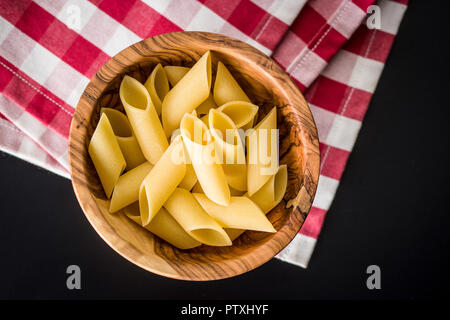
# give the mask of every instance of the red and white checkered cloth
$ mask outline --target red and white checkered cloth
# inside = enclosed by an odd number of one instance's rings
[[[321,143],[322,165],[318,189],[313,207],[297,237],[277,258],[306,267],[312,253],[326,213],[332,201],[348,157],[355,141],[365,112],[382,70],[407,4],[407,0],[381,0],[378,4],[381,10],[381,29],[370,30],[362,23],[373,0],[234,0],[226,1],[204,0],[80,0],[64,1],[42,0],[0,0],[0,149],[61,175],[69,178],[67,143],[70,122],[79,97],[92,76],[110,57],[134,42],[161,33],[183,30],[207,31],[221,33],[243,40],[274,58],[290,75],[305,94],[316,120]]]

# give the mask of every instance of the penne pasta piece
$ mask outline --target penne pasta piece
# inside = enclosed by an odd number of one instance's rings
[[[287,165],[281,165],[278,170],[276,174],[259,190],[253,195],[250,199],[258,205],[265,214],[269,212],[281,201],[285,193],[287,184]],[[232,241],[233,241],[246,231],[242,229],[234,229],[226,228],[225,230],[229,236]],[[233,196],[233,190],[231,190],[231,191]],[[269,200],[273,198],[273,201]]]
[[[167,211],[166,209],[162,208],[160,210],[148,225],[144,227],[152,233],[176,247],[180,249],[190,249],[201,245],[201,243],[192,238]],[[126,208],[126,216],[136,223],[142,226],[142,221],[137,208],[137,215],[132,209]]]
[[[214,138],[215,147],[217,152],[217,155],[223,164],[222,166],[229,186],[237,190],[242,191],[247,190],[247,167],[245,161],[245,154],[243,145],[238,131],[230,117],[223,113],[212,108],[209,113],[209,126],[211,134]]]
[[[126,162],[119,145],[113,130],[106,114],[101,114],[99,122],[92,136],[88,147],[88,151],[101,182],[107,198],[110,198],[111,194],[116,183],[126,166]]]
[[[197,177],[195,173],[194,169],[189,158],[189,156],[186,151],[184,154],[185,155],[186,163],[186,173],[182,181],[180,182],[179,187],[187,190],[190,191],[194,186],[197,182]],[[175,131],[171,138],[171,143],[180,135],[180,131],[178,130],[179,131]]]
[[[276,172],[278,168],[278,145],[276,109],[275,106],[257,125],[254,130],[250,129],[250,132],[247,137],[248,141],[247,142],[247,174],[248,194],[251,196],[263,186]]]
[[[276,206],[280,203],[286,191],[287,183],[287,165],[281,165],[278,169],[277,173],[270,178],[268,182],[249,198],[254,202],[260,207],[262,211],[266,214]]]
[[[139,199],[140,213],[144,227],[150,222],[183,179],[186,173],[186,167],[182,139],[178,136],[144,179],[140,187],[139,194]]]
[[[213,90],[213,94],[216,104],[220,106],[228,102],[233,101],[242,101],[251,102],[249,98],[241,88],[230,72],[227,69],[222,62],[219,61],[218,64],[214,87]]]
[[[217,105],[214,100],[211,93],[210,93],[208,97],[203,103],[198,106],[196,110],[198,115],[201,116],[206,115],[208,114],[210,109],[214,109],[217,108]]]
[[[180,130],[183,138],[183,142],[189,158],[192,163],[195,173],[200,184],[206,195],[213,201],[222,205],[228,205],[230,198],[230,192],[222,165],[218,163],[215,151],[215,145],[206,125],[199,119],[189,114],[185,114],[181,122]]]
[[[160,63],[154,69],[144,84],[149,93],[154,106],[156,110],[158,115],[161,115],[162,101],[168,92],[169,90],[169,84],[167,76],[165,70]]]
[[[160,122],[159,118],[151,100],[150,96],[146,88],[137,80],[129,76],[125,76],[120,86],[119,95],[126,112],[132,128],[136,136],[138,142],[145,157],[150,163],[155,164],[166,150],[168,146],[168,142]]]
[[[115,109],[109,108],[101,108],[100,114],[106,114],[119,144],[121,150],[126,162],[126,170],[130,170],[145,162],[146,160],[140,148],[136,138],[133,132],[129,122],[125,114]]]
[[[167,137],[169,137],[175,129],[179,127],[182,118],[185,113],[190,113],[209,97],[211,85],[211,57],[209,51],[204,54],[186,74],[167,94],[163,101],[162,108],[162,119],[163,127]]]
[[[229,116],[234,123],[236,128],[246,130],[252,127],[255,117],[257,114],[259,107],[249,102],[241,101],[231,101],[217,108],[217,111],[220,111]],[[209,115],[205,115],[201,119],[205,124],[209,125]]]
[[[179,66],[166,66],[164,68],[169,82],[173,88],[184,76],[190,69],[191,68]]]
[[[139,200],[139,192],[141,184],[145,177],[146,177],[153,167],[153,165],[146,161],[146,162],[120,176],[117,182],[111,197],[110,207],[109,211],[112,213],[117,211]]]
[[[276,232],[272,225],[260,208],[252,201],[247,197],[231,197],[230,204],[227,206],[220,206],[208,199],[205,194],[197,193],[193,193],[195,198],[206,212],[224,228],[229,228],[267,232]]]
[[[235,125],[238,129],[241,128],[246,130],[252,127],[259,108],[258,106],[249,102],[241,101],[232,101],[227,103],[226,103],[218,108],[218,110],[224,113],[232,119]]]
[[[227,234],[231,240],[232,241],[233,241],[245,232],[247,230],[239,229],[226,228],[224,229]]]
[[[220,225],[205,212],[190,192],[184,189],[177,188],[165,203],[164,206],[172,216],[182,227],[186,232],[196,240],[202,243],[213,246],[227,246],[232,244],[232,243],[227,234]]]

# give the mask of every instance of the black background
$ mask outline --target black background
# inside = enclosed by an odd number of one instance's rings
[[[413,1],[409,6],[344,174],[334,202],[328,213],[323,230],[307,270],[274,259],[254,271],[231,279],[202,283],[171,280],[149,273],[130,263],[116,253],[97,235],[84,216],[75,198],[69,181],[0,152],[0,298],[90,298],[114,298],[203,299],[208,298],[251,299],[410,299],[442,297],[450,284],[449,241],[450,228],[448,150],[450,77],[449,72],[448,7],[448,1],[442,1],[440,6],[434,1]],[[66,267],[72,264],[80,265],[82,272],[82,290],[69,291],[66,287]],[[366,267],[373,264],[381,266],[381,290],[367,290],[366,285]]]

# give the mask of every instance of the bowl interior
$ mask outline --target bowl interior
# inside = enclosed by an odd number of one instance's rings
[[[163,35],[147,39],[126,49],[106,63],[91,81],[80,100],[71,126],[69,154],[74,188],[82,208],[90,222],[106,242],[127,259],[149,271],[173,278],[192,280],[203,280],[218,279],[233,276],[257,267],[271,258],[287,245],[299,230],[310,208],[317,185],[319,162],[317,132],[309,109],[303,97],[284,71],[268,57],[242,42],[219,35],[195,32],[183,32]],[[191,67],[207,50],[211,50],[214,74],[219,60],[224,63],[253,102],[259,106],[258,120],[262,118],[273,106],[277,106],[280,163],[288,166],[288,184],[286,193],[281,203],[269,213],[268,217],[278,232],[274,234],[248,231],[234,241],[232,247],[218,247],[202,246],[188,250],[179,250],[140,227],[126,217],[122,211],[112,214],[108,210],[109,205],[87,151],[88,144],[98,122],[101,107],[109,107],[124,111],[119,96],[119,85],[125,75],[130,75],[143,83],[157,64]]]

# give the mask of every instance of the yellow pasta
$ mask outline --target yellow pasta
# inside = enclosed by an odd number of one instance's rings
[[[190,249],[201,245],[201,243],[197,241],[188,234],[172,216],[168,213],[166,209],[162,208],[160,210],[148,225],[144,226],[147,230],[176,247],[180,249]],[[136,223],[142,226],[142,221],[140,216],[134,212],[130,212],[127,207],[126,211],[128,219],[129,218]]]
[[[258,205],[261,209],[266,214],[276,206],[282,199],[286,191],[287,183],[287,165],[281,165],[278,169],[277,173],[270,178],[268,182],[249,198]]]
[[[212,108],[209,113],[209,127],[215,143],[217,154],[223,164],[222,166],[227,179],[228,184],[233,188],[240,191],[245,191],[247,188],[247,167],[245,161],[245,154],[242,142],[238,132],[232,120],[225,114]]]
[[[260,208],[252,201],[247,197],[231,197],[230,204],[227,206],[220,206],[208,199],[205,194],[197,193],[193,194],[195,198],[206,212],[224,228],[228,228],[243,229],[266,232],[276,232],[272,225]]]
[[[168,79],[173,88],[184,76],[190,69],[191,68],[179,66],[165,66],[164,68]]]
[[[175,129],[179,127],[183,114],[191,112],[207,99],[210,92],[211,82],[211,59],[209,51],[202,56],[202,57],[168,93],[163,101],[162,108],[162,119],[163,127],[167,137],[169,137]]]
[[[182,120],[180,128],[183,141],[199,182],[206,195],[213,201],[222,205],[228,205],[230,198],[230,193],[225,174],[221,165],[217,160],[215,152],[215,146],[207,127],[201,120],[187,113]]]
[[[190,160],[188,160],[188,155],[185,151],[186,167],[186,173],[182,181],[180,182],[179,187],[187,190],[191,190],[197,182],[197,177],[196,175],[193,167]],[[171,143],[180,135],[180,131],[178,130],[179,131],[175,131],[171,138]]]
[[[139,192],[141,184],[144,179],[154,166],[148,162],[144,162],[144,163],[120,176],[115,186],[111,199],[110,208],[110,212],[115,212],[139,200]]]
[[[214,100],[211,93],[210,93],[208,97],[203,103],[198,106],[196,110],[199,116],[207,115],[208,114],[210,109],[218,108],[217,107],[217,105]]]
[[[189,191],[178,187],[172,194],[169,199],[165,202],[164,206],[172,216],[182,227],[186,232],[196,240],[207,245],[218,246],[227,246],[232,244],[232,243],[227,234],[220,225],[205,212]]]
[[[252,103],[233,76],[223,63],[218,62],[214,85],[212,89],[212,58],[209,50],[191,67],[156,65],[144,84],[128,76],[124,76],[119,89],[119,95],[126,114],[111,108],[102,108],[100,120],[88,146],[88,150],[110,203],[109,211],[113,213],[122,210],[127,217],[160,238],[180,249],[190,249],[201,245],[228,246],[247,230],[273,233],[277,231],[265,215],[282,201],[287,187],[287,165],[279,165],[277,118],[275,107],[255,126],[259,107]]]
[[[121,150],[126,162],[126,170],[130,170],[145,162],[146,160],[140,148],[136,138],[133,132],[129,122],[125,114],[115,109],[109,108],[101,108],[101,114],[105,113],[111,125],[118,142]]]
[[[178,66],[167,66],[163,68],[167,71],[166,72],[167,76],[172,86],[175,86],[181,79],[190,69],[190,68]],[[210,92],[208,98],[197,107],[197,111],[199,115],[204,115],[208,113],[209,109],[214,108],[218,107],[217,106],[213,98],[211,93]]]
[[[234,123],[237,128],[241,128],[245,130],[252,127],[255,117],[257,114],[259,107],[249,102],[241,101],[232,101],[224,104],[217,109],[224,113],[232,119]]]
[[[258,124],[248,136],[247,147],[247,174],[248,194],[251,196],[263,186],[268,181],[278,168],[278,152],[277,131],[276,108],[273,108]]]
[[[186,166],[184,156],[183,144],[181,137],[177,137],[142,182],[139,193],[139,197],[140,213],[143,225],[146,226],[153,218],[183,179],[186,173]]]
[[[234,78],[224,65],[223,63],[219,61],[218,64],[215,82],[213,92],[214,99],[216,104],[220,106],[228,102],[233,101],[243,101],[250,102],[250,100]]]
[[[149,94],[146,88],[137,80],[129,76],[125,76],[120,86],[120,98],[123,104],[132,128],[136,136],[138,142],[145,157],[150,163],[155,164],[166,150],[168,146],[168,142]]]
[[[154,69],[147,80],[144,85],[148,91],[150,95],[151,99],[156,110],[158,115],[161,115],[162,101],[168,92],[169,90],[169,84],[167,76],[165,70],[160,63]]]
[[[225,231],[229,237],[231,241],[233,241],[245,232],[247,230],[240,229],[224,228]]]
[[[102,114],[99,122],[93,134],[88,147],[88,152],[92,160],[99,177],[107,198],[110,198],[111,194],[116,183],[126,166],[126,162],[119,145],[113,130],[106,114]]]

